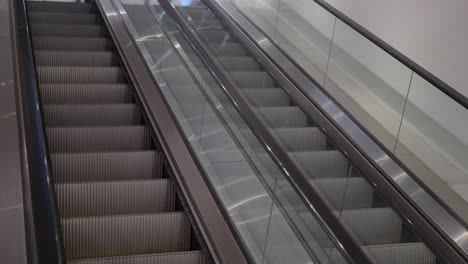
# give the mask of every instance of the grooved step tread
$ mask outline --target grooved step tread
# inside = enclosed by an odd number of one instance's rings
[[[130,87],[126,84],[51,84],[41,84],[40,87],[42,103],[46,105],[56,104],[60,105],[61,104],[116,104],[131,103],[133,100],[133,94]]]
[[[69,13],[47,12],[40,11],[36,12],[34,11],[29,13],[30,24],[73,24],[86,25],[84,24],[90,25],[99,24],[99,19],[96,14],[78,13]]]
[[[100,37],[61,37],[40,37],[36,36],[32,38],[33,42],[33,46],[35,50],[47,50],[70,51],[106,51],[112,49],[112,42],[108,38]]]
[[[176,195],[175,188],[169,179],[158,179],[154,180],[124,181],[100,182],[68,183],[61,183],[56,185],[56,189],[58,205],[60,212],[62,218],[99,216],[131,214],[141,214],[167,212],[174,211]]]
[[[113,66],[117,64],[117,60],[112,52],[104,51],[35,51],[36,64],[39,66],[89,66],[108,67]]]
[[[55,2],[40,2],[28,1],[27,4],[28,11],[33,12],[47,12],[70,13],[96,13],[97,9],[94,4],[88,3],[77,3]]]
[[[143,150],[148,150],[152,148],[150,130],[144,126],[126,126],[122,127],[63,127],[47,128],[47,134],[50,153],[98,152],[105,151],[120,151]]]
[[[136,104],[106,104],[104,105],[47,105],[43,106],[44,116],[45,123],[47,127],[86,126],[121,126],[140,125],[142,121],[142,117],[138,107]]]
[[[119,83],[123,83],[125,80],[124,74],[121,68],[117,67],[100,67],[56,66],[38,66],[37,68],[38,78],[40,83],[78,83],[85,84]]]
[[[68,259],[94,258],[156,253],[186,251],[190,249],[190,223],[185,213],[172,213],[149,214],[139,215],[130,215],[103,217],[76,218],[62,219],[62,225],[65,251]]]
[[[58,24],[31,24],[31,30],[32,36],[48,36],[71,37],[102,37],[106,36],[106,30],[103,26],[99,25],[80,25]]]
[[[202,251],[187,251],[185,252],[176,252],[156,254],[146,255],[138,255],[119,257],[113,257],[96,259],[76,260],[68,261],[68,263],[79,264],[204,264],[208,262],[204,255]]]
[[[55,183],[99,181],[118,181],[127,180],[150,179],[161,178],[163,173],[162,170],[163,163],[161,153],[154,151],[131,151],[129,152],[88,153],[68,154],[51,154],[51,161],[54,174]]]

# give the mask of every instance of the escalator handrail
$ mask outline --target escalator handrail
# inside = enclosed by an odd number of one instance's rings
[[[281,171],[286,177],[291,185],[304,202],[307,208],[316,219],[334,243],[337,248],[350,263],[368,264],[373,263],[355,239],[343,225],[330,207],[323,199],[318,190],[308,182],[307,177],[303,172],[287,154],[286,150],[278,143],[265,124],[255,111],[251,109],[246,99],[239,91],[230,77],[224,72],[219,64],[210,52],[204,45],[189,23],[187,22],[171,2],[167,0],[157,0],[161,6],[175,23],[181,33],[218,84],[255,135]]]
[[[417,180],[414,174],[391,153],[390,153],[338,103],[326,93],[324,89],[299,66],[279,47],[241,11],[228,0],[203,0],[208,6],[225,19],[228,24],[232,22],[249,40],[263,55],[274,70],[274,76],[283,75],[291,84],[289,92],[293,94],[301,94],[302,98],[296,102],[300,108],[309,113],[318,111],[322,114],[314,114],[319,124],[331,139],[337,143],[354,165],[364,171],[368,171],[369,178],[379,189],[389,195],[391,203],[408,219],[407,223],[413,226],[422,225],[419,229],[420,234],[431,243],[436,244],[439,251],[444,253],[440,254],[453,262],[457,260],[468,259],[468,243],[461,234],[468,233],[468,228],[444,203],[433,197],[431,190]],[[232,17],[232,10],[226,11],[224,5],[217,2],[228,3],[242,15],[236,17]],[[237,19],[241,16],[246,22],[241,25]],[[255,32],[252,36],[243,26]],[[257,43],[256,39],[262,39],[261,44]],[[256,60],[263,61],[258,56]]]
[[[21,106],[23,130],[21,130],[25,152],[22,161],[22,166],[27,170],[22,172],[27,175],[30,187],[26,192],[30,192],[32,207],[32,225],[34,230],[30,230],[34,234],[29,234],[35,241],[33,263],[66,264],[62,239],[62,235],[55,193],[54,181],[51,175],[50,160],[43,119],[41,99],[38,90],[38,84],[32,45],[32,40],[28,17],[26,0],[12,0],[15,21],[14,22],[15,28],[13,32],[16,40],[15,50],[16,60],[16,73],[20,98],[17,100]]]

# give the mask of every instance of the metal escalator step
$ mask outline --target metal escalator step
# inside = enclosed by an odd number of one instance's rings
[[[185,251],[189,250],[190,244],[190,223],[185,213],[163,213],[159,214],[132,215],[103,217],[77,218],[66,219],[62,220],[62,226],[64,237],[64,245],[67,258],[73,259],[107,257],[170,252]]]
[[[437,260],[430,250],[422,243],[402,243],[398,244],[390,244],[384,245],[366,246],[362,247],[364,251],[368,253],[374,261],[374,263],[385,264],[436,264]],[[332,263],[337,264],[343,264],[347,263],[340,255],[336,249],[331,249],[331,259]]]
[[[219,59],[228,71],[239,71],[243,72],[250,71],[258,71],[262,69],[262,67],[254,58],[246,56],[240,57],[242,56],[237,56],[239,57],[219,57]]]
[[[311,151],[309,152],[289,152],[289,155],[292,157],[311,179],[328,178],[346,178],[348,174],[349,167],[347,159],[338,151]]]
[[[118,67],[77,67],[55,66],[39,66],[37,68],[38,78],[40,83],[86,83],[90,84],[111,83],[122,83],[125,79],[123,71]]]
[[[306,115],[302,111],[299,107],[293,106],[287,107],[258,107],[257,110],[271,128],[301,127],[306,127],[308,124],[308,119]]]
[[[68,13],[46,12],[30,12],[29,14],[30,24],[69,24],[90,25],[99,24],[99,19],[96,14],[78,13]]]
[[[290,106],[290,101],[289,97],[283,90],[276,88],[253,89],[249,88],[250,89],[243,89],[242,91],[254,106]]]
[[[390,208],[369,208],[363,209],[345,210],[341,212],[340,219],[356,238],[361,245],[369,245],[386,244],[397,243],[401,240],[402,223],[401,218]]]
[[[142,120],[141,114],[137,105],[133,104],[110,104],[106,105],[47,105],[43,106],[46,127],[82,126],[116,126],[139,125],[141,124]]]
[[[197,19],[204,19],[213,20],[217,19],[216,17],[211,11],[204,7],[179,7],[177,8],[183,12],[188,18]]]
[[[219,56],[246,56],[248,55],[248,51],[241,44],[235,43],[213,43],[209,44],[209,46],[214,53]]]
[[[100,84],[96,85],[88,84],[42,84],[39,86],[41,93],[41,100],[44,105],[53,104],[109,104],[130,103],[133,99],[133,95],[131,89],[125,84]]]
[[[73,264],[204,264],[208,262],[202,251],[187,251],[185,252],[179,252],[167,253],[144,255],[130,256],[116,257],[112,257],[96,259],[76,260],[68,261],[68,263]]]
[[[262,72],[258,71],[260,72],[230,72],[229,74],[234,80],[240,88],[270,88],[277,87],[275,82],[266,72]]]
[[[229,31],[217,29],[212,30],[206,29],[208,30],[202,30],[198,31],[198,34],[206,40],[206,42],[211,43],[223,43],[227,42],[230,43],[235,43],[238,41],[233,38],[229,32]]]
[[[32,37],[34,50],[46,50],[81,51],[104,51],[112,49],[112,43],[109,39],[101,37],[102,38],[85,38],[63,37]]]
[[[36,51],[35,54],[36,61],[36,65],[41,66],[107,66],[113,66],[117,64],[117,60],[112,52],[102,51],[93,51],[89,52],[81,51]]]
[[[104,151],[135,150],[148,150],[152,148],[150,130],[144,126],[127,126],[125,127],[78,127],[56,128],[47,128],[47,134],[49,146],[49,151],[53,153],[96,152]]]
[[[202,29],[223,29],[223,27],[222,23],[218,20],[199,19],[191,19],[189,20],[193,27],[194,27],[199,30]]]
[[[373,197],[374,191],[364,178],[358,177],[354,177],[350,178],[342,178],[322,179],[312,180],[311,183],[324,195],[326,200],[337,210],[346,209],[352,209],[371,208],[373,201]]]
[[[162,158],[160,153],[155,151],[133,151],[131,152],[88,153],[68,154],[52,154],[51,157],[55,183],[74,182],[103,181],[117,181],[128,180],[153,179],[162,177]]]
[[[57,184],[56,188],[58,207],[62,218],[115,215],[157,213],[175,211],[175,203],[176,195],[175,188],[169,179],[158,179],[156,180],[122,181],[104,182],[68,183]]]
[[[28,1],[27,5],[29,12],[48,12],[71,13],[97,13],[96,5],[89,3],[75,3],[53,2],[40,2]]]
[[[32,36],[46,36],[69,37],[102,37],[106,36],[107,31],[103,26],[99,25],[78,25],[56,24],[31,24],[31,30]]]
[[[306,151],[317,151],[326,149],[327,139],[325,135],[316,127],[300,127],[298,128],[280,128],[272,129],[272,132],[286,148],[289,151],[295,152]]]
[[[367,208],[369,209],[345,210],[341,212],[336,212],[344,226],[351,232],[356,239],[357,243],[364,246],[371,245],[390,244],[399,242],[401,237],[402,223],[398,215],[389,208]],[[333,246],[332,242],[322,230],[320,226],[315,224],[315,221],[310,213],[301,213],[301,217],[314,235],[314,239],[323,247],[328,248]]]

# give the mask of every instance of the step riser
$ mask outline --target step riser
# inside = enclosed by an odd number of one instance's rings
[[[39,66],[87,66],[108,67],[117,65],[117,60],[111,52],[50,52],[35,52],[36,64]]]
[[[167,214],[94,218],[83,218],[62,220],[62,225],[66,255],[68,259],[92,258],[155,253],[183,251],[189,250],[190,244],[190,224],[186,216],[182,213]]]
[[[49,37],[33,37],[33,44],[35,50],[54,50],[77,51],[106,51],[111,50],[113,46],[110,40],[103,38],[71,38]]]
[[[209,264],[208,260],[204,257],[203,253],[199,251],[193,251],[191,252],[186,252],[170,253],[150,255],[146,255],[127,257],[129,256],[124,257],[97,259],[86,260],[68,261],[68,263],[75,264],[205,264]]]
[[[45,24],[36,24],[31,27],[32,37],[40,36],[63,37],[106,37],[106,30],[101,26],[83,26],[67,25]]]
[[[33,12],[29,14],[30,22],[32,24],[67,24],[90,25],[94,25],[99,23],[99,19],[98,19],[97,15],[91,14],[79,14],[57,13]]]
[[[104,84],[117,83],[123,83],[125,79],[124,75],[121,69],[116,67],[99,68],[87,67],[37,67],[38,78],[40,83],[65,83],[88,84],[96,84],[100,83]]]
[[[57,184],[56,191],[61,218],[100,216],[111,215],[140,214],[170,212],[175,210],[175,187],[167,180],[155,180],[153,181],[121,182],[87,183],[73,184]]]
[[[44,106],[44,117],[46,126],[50,127],[85,126],[123,126],[140,125],[142,121],[140,112],[137,106],[132,104],[127,105],[124,104],[120,105],[52,105]]]
[[[48,128],[47,132],[49,147],[49,151],[52,153],[65,153],[88,152],[117,151],[144,150],[151,150],[151,137],[149,129],[142,127],[115,127],[109,128],[94,127],[90,128]]]
[[[77,105],[82,104],[116,104],[131,103],[133,100],[133,95],[130,89],[127,85],[86,85],[58,84],[42,84],[40,87],[42,104],[46,105],[51,104],[73,104]]]
[[[95,6],[91,4],[83,4],[77,5],[73,3],[56,3],[48,2],[50,3],[44,2],[33,2],[31,1],[27,3],[28,10],[31,12],[44,12],[67,13],[94,13],[98,12]]]
[[[152,151],[146,152],[115,153],[75,154],[57,154],[51,155],[55,183],[76,182],[101,181],[117,181],[128,180],[151,179],[161,178],[163,174],[162,170],[163,166],[162,162],[162,158],[160,154]]]

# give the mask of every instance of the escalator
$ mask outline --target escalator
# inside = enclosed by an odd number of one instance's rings
[[[69,3],[29,2],[28,7],[36,66],[52,167],[61,222],[65,252],[68,263],[120,263],[208,263],[208,257],[200,248],[186,212],[180,202],[175,185],[163,163],[163,156],[140,107],[135,99],[132,85],[128,80],[99,12],[94,3]]]
[[[189,129],[184,142],[188,146],[192,144],[191,154],[217,198],[218,205],[249,261],[267,263],[329,263],[440,264],[448,262],[437,251],[437,246],[424,242],[419,230],[359,166],[354,163],[340,146],[281,84],[280,78],[272,74],[229,27],[224,17],[208,8],[203,1],[137,0],[104,0],[87,3],[28,2],[28,11],[38,81],[65,252],[68,263],[98,264],[151,263],[215,263],[206,249],[186,200],[179,190],[180,182],[174,180],[161,143],[151,124],[145,94],[134,87],[132,70],[113,27],[109,26],[109,16],[120,16],[134,42],[153,77],[153,84],[161,90],[179,130]],[[110,15],[103,11],[106,4],[113,7]],[[316,190],[316,200],[310,199],[310,190]],[[300,187],[295,181],[299,177],[305,179]],[[183,28],[180,18],[190,29]],[[213,64],[222,72],[213,71]],[[241,96],[232,95],[232,88]]]
[[[354,170],[350,176],[350,165],[348,160],[328,142],[327,138],[314,123],[290,98],[279,86],[277,82],[263,68],[241,43],[225,27],[218,17],[201,3],[200,6],[179,6],[179,10],[191,24],[224,67],[224,71],[234,80],[237,86],[249,101],[251,106],[263,119],[272,133],[287,151],[288,155],[292,158],[304,173],[310,177],[310,182],[320,190],[325,198],[336,211],[344,225],[349,229],[366,252],[373,257],[376,263],[388,263],[390,258],[395,263],[435,263],[435,258],[429,249],[415,238],[408,237],[402,220],[398,214],[386,204],[378,200],[379,196],[364,178]],[[348,190],[343,198],[344,189]]]

